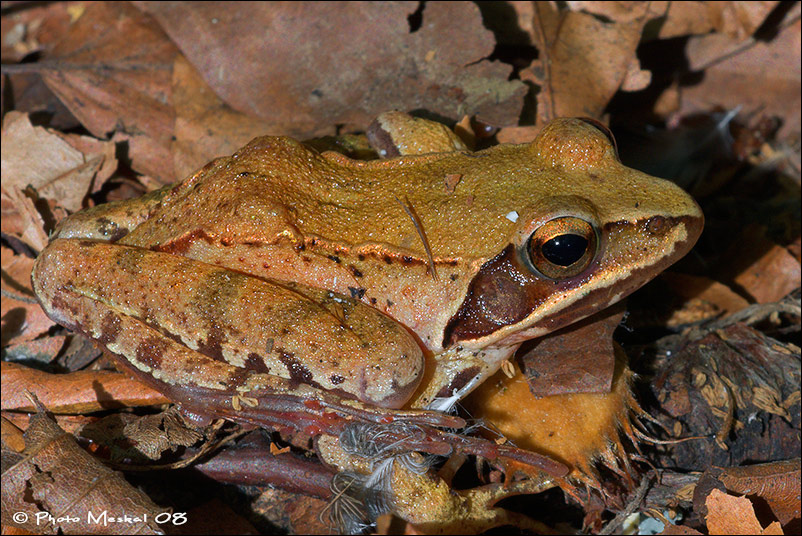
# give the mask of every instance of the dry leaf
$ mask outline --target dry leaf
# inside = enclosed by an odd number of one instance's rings
[[[174,155],[175,177],[184,178],[216,157],[230,155],[256,137],[263,135],[301,135],[301,131],[291,124],[277,125],[234,110],[217,97],[192,65],[188,63],[184,56],[179,54],[176,58],[173,70],[173,100],[176,114],[175,129],[175,140],[172,146]]]
[[[668,271],[660,275],[660,280],[667,283],[673,293],[687,300],[695,299],[704,301],[715,306],[715,313],[722,313],[730,314],[741,310],[750,304],[747,300],[725,285],[706,277]],[[691,323],[687,320],[679,323]]]
[[[33,407],[25,395],[25,390],[30,390],[47,403],[51,412],[79,414],[116,408],[169,403],[162,395],[121,373],[110,371],[80,371],[64,374],[51,374],[10,362],[2,362],[2,410],[31,411]]]
[[[730,492],[758,497],[768,504],[772,512],[781,524],[785,525],[795,519],[799,519],[801,514],[800,507],[800,458],[790,460],[736,467],[723,468],[718,478]]]
[[[521,77],[542,87],[537,96],[537,125],[561,116],[585,116],[599,118],[612,97],[626,83],[627,87],[641,88],[649,76],[641,71],[635,54],[645,23],[661,15],[661,6],[648,3],[637,3],[630,6],[620,20],[603,21],[590,14],[574,11],[566,11],[556,14],[544,5],[537,6],[536,27],[536,44],[542,56],[529,68],[522,71]]]
[[[4,345],[12,342],[17,344],[30,341],[48,331],[54,324],[46,315],[34,298],[30,280],[31,268],[35,259],[25,256],[16,254],[6,247],[2,247],[0,261],[4,276],[2,282],[3,294],[0,300],[0,313],[3,319],[3,328],[2,337]],[[14,299],[14,295],[22,299]]]
[[[612,335],[624,315],[624,305],[612,306],[584,320],[538,339],[532,349],[520,355],[522,369],[527,377],[531,392],[537,396],[545,396],[572,393],[604,393],[610,391],[615,365],[614,349]]]
[[[105,467],[85,451],[48,416],[42,406],[38,405],[37,413],[31,417],[30,425],[25,433],[25,456],[2,474],[3,522],[37,533],[92,534],[137,533],[148,534],[161,533],[161,529],[153,520],[162,510],[145,495],[133,487],[119,474]],[[104,512],[113,517],[127,515],[136,520],[129,523],[112,523],[94,522],[88,517],[89,512],[99,517]],[[11,512],[23,512],[25,516],[11,516]]]
[[[688,43],[687,52],[691,68],[704,71],[704,77],[700,83],[682,88],[682,106],[677,113],[683,116],[718,108],[734,110],[747,117],[758,113],[782,118],[785,122],[777,136],[782,139],[789,135],[799,135],[802,110],[800,91],[800,21],[798,17],[795,22],[782,29],[776,37],[768,41],[753,41],[745,45],[720,34],[713,34],[691,39]]]
[[[766,226],[762,224],[750,224],[742,229],[727,252],[721,264],[725,268],[722,278],[733,282],[733,286],[750,296],[758,303],[768,303],[778,301],[799,286],[802,275],[799,261],[787,250],[773,242],[766,234]]]
[[[174,181],[171,148],[173,132],[174,113],[170,104],[173,61],[177,53],[176,48],[148,16],[126,3],[91,3],[71,28],[65,39],[55,46],[49,59],[42,64],[43,76],[48,86],[94,136],[101,138],[114,134],[113,141],[127,143],[127,153],[135,170],[158,178],[164,183]]]
[[[409,17],[419,6],[414,2],[381,4],[336,2],[304,3],[183,4],[179,3],[139,2],[135,3],[154,16],[219,97],[236,110],[275,124],[293,124],[306,130],[306,137],[330,134],[334,125],[343,124],[364,128],[379,113],[393,109],[408,110],[421,109],[456,119],[468,113],[494,125],[517,124],[526,87],[519,81],[509,80],[510,66],[486,60],[495,47],[492,33],[484,28],[478,7],[470,2],[434,2],[423,6],[421,27],[410,29]],[[309,46],[292,46],[305,42]]]
[[[715,488],[708,496],[706,503],[708,510],[706,518],[707,527],[710,535],[747,534],[766,535],[770,534],[777,535],[784,534],[778,522],[774,522],[764,529],[761,526],[756,517],[752,503],[745,497],[735,497],[727,494]]]
[[[9,112],[3,120],[2,169],[2,177],[3,187],[8,190],[15,187],[21,190],[32,185],[42,197],[57,199],[62,206],[73,212],[79,210],[97,172],[104,160],[102,155],[93,154],[86,156],[58,135],[41,127],[33,127],[26,115],[16,112]]]
[[[731,38],[742,40],[753,34],[767,16],[776,6],[779,2],[773,1],[739,2],[733,1],[709,2],[687,1],[685,2],[671,2],[664,21],[660,28],[659,37],[665,39],[685,35],[697,35],[706,34],[711,32],[727,34]]]

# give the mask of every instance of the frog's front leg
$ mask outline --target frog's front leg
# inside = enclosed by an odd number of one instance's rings
[[[421,380],[423,365],[422,349],[406,330],[387,316],[352,299],[308,287],[280,284],[174,255],[87,239],[56,239],[42,252],[33,269],[34,287],[46,312],[55,320],[100,342],[132,373],[186,407],[201,413],[220,413],[220,405],[229,408],[222,414],[241,412],[258,418],[259,407],[253,408],[253,400],[272,395],[273,424],[291,424],[294,410],[308,415],[332,406],[345,413],[366,412],[378,420],[388,409],[401,407],[412,395]],[[450,426],[462,420],[427,412],[428,418]]]

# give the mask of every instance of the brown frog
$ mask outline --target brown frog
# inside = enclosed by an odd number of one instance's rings
[[[96,340],[118,357],[122,367],[191,411],[304,430],[311,435],[338,433],[341,420],[356,418],[384,422],[407,417],[442,426],[459,425],[461,420],[441,414],[492,374],[525,342],[585,317],[623,298],[687,253],[702,231],[703,215],[694,200],[674,184],[622,166],[607,131],[581,119],[559,119],[548,124],[531,144],[497,146],[473,153],[443,125],[390,112],[374,123],[369,135],[385,160],[356,161],[334,152],[319,152],[287,137],[258,137],[232,156],[215,160],[184,181],[137,199],[94,207],[66,218],[36,262],[32,277],[38,298],[51,318]]]

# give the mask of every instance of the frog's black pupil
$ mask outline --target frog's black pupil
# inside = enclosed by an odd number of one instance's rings
[[[585,237],[574,234],[564,234],[555,237],[549,240],[542,245],[541,250],[542,255],[550,262],[556,265],[563,266],[569,266],[576,262],[584,255],[588,245],[588,241]]]

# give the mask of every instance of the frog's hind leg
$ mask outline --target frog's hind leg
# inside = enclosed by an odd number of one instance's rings
[[[322,432],[321,415],[336,408],[337,414],[374,420],[385,419],[389,413],[430,424],[458,427],[462,420],[433,412],[395,410],[411,396],[420,380],[423,363],[420,347],[405,330],[383,314],[356,301],[314,289],[297,289],[174,255],[87,239],[56,239],[42,252],[33,269],[33,283],[48,316],[100,342],[118,357],[122,366],[167,396],[198,413],[210,413],[265,425],[303,425],[307,416]]]

